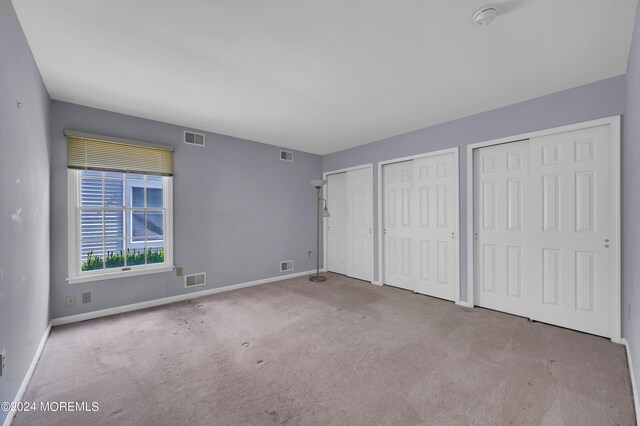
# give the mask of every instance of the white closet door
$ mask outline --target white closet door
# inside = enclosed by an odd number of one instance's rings
[[[413,274],[413,220],[411,211],[413,178],[413,161],[383,165],[383,179],[384,251],[383,256],[385,260],[384,269],[384,279],[382,283],[414,291]]]
[[[438,155],[414,160],[414,197],[413,210],[415,230],[413,235],[415,240],[414,264],[417,268],[414,272],[415,291],[420,293],[455,301],[457,280],[457,253],[456,234],[458,212],[455,211],[457,193],[455,185],[456,179],[455,157],[453,153]]]
[[[522,141],[480,148],[474,151],[474,278],[474,297],[477,305],[514,314],[529,317],[529,312],[527,288],[525,280],[532,272],[530,240],[528,234],[531,218],[525,201],[531,197],[528,182],[528,159],[529,141]]]
[[[371,273],[372,233],[372,202],[371,198],[372,184],[372,172],[370,168],[347,171],[347,210],[348,214],[347,233],[347,275],[356,278],[368,281],[372,279]]]
[[[328,208],[331,214],[327,221],[328,257],[328,270],[334,272],[347,275],[347,210],[346,173],[337,173],[328,176],[327,198]]]
[[[534,232],[531,244],[530,259],[535,267],[530,270],[531,284],[531,317],[537,320],[604,336],[610,336],[612,331],[612,284],[611,185],[611,150],[610,127],[607,125],[531,139],[532,195],[535,201],[532,213]]]

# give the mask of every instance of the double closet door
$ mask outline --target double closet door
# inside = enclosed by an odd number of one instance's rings
[[[474,149],[474,288],[475,304],[549,323],[611,338],[613,315],[613,233],[611,130],[609,124],[521,141]]]
[[[383,255],[384,259],[383,278],[384,284],[411,290],[415,292],[450,300],[455,300],[458,286],[458,245],[457,241],[458,217],[457,157],[453,151],[419,158],[408,161],[387,164],[382,167],[383,197]]]
[[[327,267],[329,271],[368,281],[372,281],[372,172],[371,168],[365,168],[328,175],[327,198],[328,208],[331,215],[327,220]]]

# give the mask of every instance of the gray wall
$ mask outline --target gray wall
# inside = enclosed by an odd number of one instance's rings
[[[622,114],[625,110],[625,76],[619,76],[590,84],[471,116],[327,155],[323,157],[323,171],[330,171],[367,163],[374,163],[374,205],[377,205],[377,162],[447,148],[460,147],[460,215],[461,225],[460,239],[461,245],[460,260],[461,300],[467,300],[467,251],[466,240],[467,236],[466,221],[467,208],[466,201],[467,194],[466,181],[466,145],[474,143],[595,119]],[[375,260],[375,275],[377,281],[378,261],[377,230],[374,234]],[[377,209],[374,209],[374,226],[377,226]]]
[[[7,356],[7,368],[0,380],[0,401],[13,401],[38,347],[49,320],[49,125],[49,98],[10,0],[0,0],[0,101],[0,145],[3,150],[0,160],[0,349],[5,348]],[[7,413],[0,411],[0,424],[4,421]],[[16,99],[22,103],[21,108],[17,108]]]
[[[636,384],[640,384],[640,287],[640,223],[638,219],[640,215],[640,100],[640,6],[636,12],[636,18],[626,78],[627,88],[627,109],[623,127],[624,133],[622,152],[622,178],[623,196],[622,200],[623,208],[622,226],[623,232],[622,269],[623,291],[623,334],[629,342],[635,368]]]
[[[308,180],[321,177],[321,156],[294,151],[294,162],[279,161],[279,148],[272,146],[206,132],[206,147],[202,148],[182,144],[183,127],[61,102],[53,101],[51,107],[51,317],[55,318],[235,284],[255,280],[279,276],[279,261],[294,259],[295,273],[314,269],[315,257],[307,257],[307,250],[315,250],[315,192]],[[119,137],[174,145],[174,264],[184,267],[184,273],[207,272],[207,285],[186,290],[182,278],[171,272],[79,284],[67,284],[67,194],[66,139],[62,134],[65,128]],[[76,295],[76,307],[65,307],[65,296]],[[92,295],[91,304],[81,304],[81,293],[89,291]]]

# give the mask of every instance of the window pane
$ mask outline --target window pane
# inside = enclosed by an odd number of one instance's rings
[[[113,239],[115,238],[120,239],[124,238],[124,230],[123,211],[114,211],[106,210],[104,213],[104,232],[105,238],[109,239]]]
[[[140,208],[144,207],[144,188],[141,186],[132,186],[131,189],[131,207],[140,207]]]
[[[151,208],[159,207],[163,207],[163,194],[161,186],[157,188],[155,187],[150,187],[150,185],[158,185],[154,183],[148,183],[147,192],[147,207],[153,207]]]
[[[163,230],[163,212],[148,212],[147,215],[147,226],[146,224],[147,231],[146,235],[148,240],[158,239],[157,237],[164,235]]]
[[[127,265],[130,266],[141,265],[145,264],[145,258],[146,260],[145,252],[144,248],[140,249],[127,249]]]
[[[100,270],[104,268],[103,261],[103,241],[88,241],[82,243],[81,252],[81,270],[83,271]]]
[[[160,242],[161,246],[149,247],[147,250],[147,264],[161,263],[165,262],[164,261],[164,242]],[[158,244],[157,242],[153,244]]]
[[[96,271],[149,264],[165,263],[164,216],[164,178],[157,176],[136,175],[111,172],[80,171],[80,195],[81,207],[78,212],[80,216],[80,253],[76,254],[80,258],[82,271]],[[153,212],[146,209],[158,209]]]
[[[105,179],[104,184],[104,203],[106,207],[123,207],[123,188],[124,184],[122,180]]]
[[[81,210],[81,239],[84,240],[95,238],[103,239],[103,214],[102,210]]]
[[[144,242],[145,234],[145,215],[144,211],[131,211],[131,233],[132,241],[137,242]]]
[[[106,241],[105,244],[106,251],[105,262],[105,266],[108,270],[108,268],[121,268],[125,266],[125,259],[123,247],[125,242],[122,240],[113,240],[111,241]]]
[[[80,196],[81,202],[81,206],[102,206],[102,179],[89,178],[85,177],[83,171],[83,176],[81,180],[81,192]]]

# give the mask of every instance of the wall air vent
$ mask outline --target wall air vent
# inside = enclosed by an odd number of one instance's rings
[[[184,143],[197,146],[204,147],[205,145],[205,135],[203,134],[193,132],[189,131],[184,131]]]
[[[293,160],[293,152],[289,151],[280,150],[280,159],[284,161],[288,161],[292,162]]]
[[[288,260],[290,261],[285,261],[281,262],[280,266],[280,270],[281,272],[292,271],[294,268],[293,264],[293,260]]]
[[[184,278],[185,282],[185,288],[188,288],[196,286],[201,286],[206,284],[206,273],[202,273],[186,275],[185,276]]]

